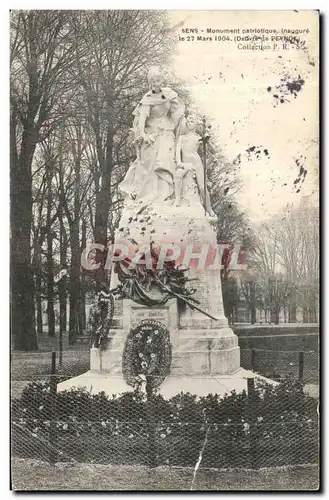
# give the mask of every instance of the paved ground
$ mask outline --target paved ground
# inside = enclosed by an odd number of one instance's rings
[[[175,468],[161,467],[154,469],[138,466],[110,466],[91,464],[66,464],[60,463],[53,466],[40,461],[14,458],[12,462],[12,487],[15,491],[62,490],[70,491],[75,490],[124,491],[136,491],[191,490],[194,471],[190,468]],[[317,466],[300,466],[292,468],[262,469],[258,471],[237,470],[233,471],[224,471],[199,469],[193,484],[193,490],[200,491],[243,491],[247,490],[288,491],[316,491],[319,486],[319,474]]]

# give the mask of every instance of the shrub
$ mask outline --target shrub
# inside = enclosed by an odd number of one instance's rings
[[[242,467],[312,463],[318,461],[318,428],[317,401],[305,394],[301,385],[288,379],[277,386],[263,384],[256,387],[251,406],[246,392],[239,393],[233,392],[224,396],[211,394],[201,398],[188,393],[182,393],[168,400],[157,394],[148,402],[141,392],[128,392],[119,397],[108,397],[104,393],[94,394],[78,389],[57,393],[54,414],[49,386],[46,382],[33,382],[25,388],[19,401],[15,402],[12,412],[14,422],[13,431],[13,453],[23,456],[27,454],[26,447],[29,446],[28,456],[33,455],[38,458],[39,448],[35,443],[36,439],[48,440],[51,426],[56,426],[56,446],[62,453],[63,458],[70,457],[76,460],[104,463],[138,463],[147,464],[152,446],[157,455],[157,463],[185,466],[194,466],[206,439],[202,465],[210,467]]]

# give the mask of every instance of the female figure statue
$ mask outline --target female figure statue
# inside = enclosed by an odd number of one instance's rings
[[[189,114],[185,122],[187,131],[184,135],[180,135],[177,140],[176,147],[176,161],[177,169],[175,173],[175,203],[177,207],[183,203],[189,206],[194,206],[202,203],[208,213],[212,217],[217,217],[212,209],[210,201],[209,193],[206,186],[204,186],[204,170],[201,159],[198,153],[201,137],[196,133],[197,119],[195,115]]]
[[[148,203],[154,201],[164,201],[172,196],[174,191],[174,177],[175,165],[174,161],[175,141],[175,132],[184,112],[184,104],[175,91],[167,87],[163,87],[163,78],[159,68],[152,68],[148,74],[149,91],[143,97],[134,111],[133,133],[137,156],[135,161],[128,171],[124,180],[120,185],[120,189],[132,199],[139,199]]]

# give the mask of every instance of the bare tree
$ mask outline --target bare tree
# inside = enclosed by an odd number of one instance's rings
[[[115,147],[115,135],[130,126],[132,110],[142,94],[145,77],[144,71],[148,65],[158,63],[165,64],[170,51],[171,39],[165,12],[149,11],[90,11],[82,13],[76,18],[73,30],[79,48],[88,45],[89,51],[84,57],[78,49],[75,53],[80,86],[84,93],[87,110],[87,119],[93,142],[93,153],[96,159],[95,192],[94,240],[107,246],[109,213],[113,200],[113,186],[114,168],[121,166]],[[116,34],[109,38],[108,33]]]
[[[303,309],[303,322],[317,321],[319,278],[319,215],[317,207],[312,205],[311,200],[304,196],[299,206],[291,206],[287,209],[258,228],[256,242],[252,256],[253,269],[263,284],[265,306],[271,311],[272,321],[277,322],[281,309],[289,308],[289,321],[296,322],[296,311],[299,304]]]
[[[242,292],[248,306],[250,316],[250,320],[251,324],[255,324],[257,317],[256,311],[261,308],[262,304],[262,294],[261,285],[257,277],[254,273],[249,271],[249,272],[243,275],[240,281]]]
[[[296,321],[296,310],[298,305],[303,308],[303,322],[316,321],[319,283],[319,217],[318,208],[312,204],[310,198],[303,197],[299,206],[296,207],[292,206],[280,214],[277,220],[277,227],[278,245],[277,250],[281,265],[286,275],[286,279],[290,285],[289,304],[289,321]]]
[[[28,349],[37,347],[34,322],[34,308],[36,302],[38,334],[42,332],[42,297],[47,297],[48,327],[50,335],[55,335],[54,305],[57,295],[57,288],[54,284],[54,272],[69,265],[68,291],[70,304],[69,332],[71,344],[83,332],[85,321],[85,291],[80,272],[80,254],[89,239],[105,245],[113,239],[120,217],[123,201],[118,188],[135,154],[126,143],[127,132],[131,125],[133,110],[146,90],[146,71],[152,64],[167,65],[172,50],[172,34],[165,11],[131,11],[13,11],[11,17],[11,226],[12,231],[11,252],[12,274],[12,330],[17,348]],[[209,153],[209,184],[214,207],[218,216],[221,240],[249,241],[245,216],[233,201],[238,184],[234,169],[228,165],[218,147]],[[66,284],[63,280],[58,287],[61,315],[61,331],[66,327]],[[171,83],[183,96],[187,95],[180,81]]]
[[[15,347],[19,349],[33,349],[37,347],[34,323],[34,284],[31,260],[32,195],[32,164],[37,144],[53,130],[58,118],[56,103],[58,96],[64,92],[69,81],[63,76],[72,59],[72,48],[67,27],[67,21],[69,14],[65,11],[11,11],[11,57],[10,120],[11,184],[11,241],[12,311],[11,326],[15,341]]]

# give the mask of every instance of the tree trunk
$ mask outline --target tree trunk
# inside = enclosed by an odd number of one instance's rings
[[[70,276],[69,291],[69,302],[70,306],[69,321],[69,342],[72,346],[76,341],[77,336],[80,334],[79,327],[80,303],[80,256],[79,233],[78,221],[73,221],[70,228],[71,254]]]
[[[310,306],[308,312],[308,317],[309,323],[316,323],[316,308],[314,306]]]
[[[77,336],[81,335],[80,306],[80,253],[79,230],[79,223],[81,207],[80,195],[81,171],[82,137],[81,128],[79,123],[75,128],[77,136],[76,143],[74,147],[74,162],[75,184],[73,218],[67,209],[67,217],[69,221],[70,233],[71,260],[70,265],[69,298],[70,309],[69,322],[69,344],[73,345],[76,341]]]
[[[79,327],[81,332],[84,332],[86,329],[86,302],[85,283],[84,276],[82,276],[82,278],[80,282],[80,314],[79,318],[80,322]],[[82,222],[82,227],[81,248],[81,252],[86,248],[87,242],[86,232],[87,232],[85,219]]]
[[[237,322],[237,309],[235,305],[232,309],[232,324],[233,324]]]
[[[228,275],[227,269],[224,267],[221,271],[221,279],[222,295],[224,312],[225,316],[228,320],[229,322],[231,314],[232,310],[231,307],[231,303],[229,299]]]
[[[53,234],[51,224],[52,196],[52,185],[51,187],[52,179],[52,165],[49,165],[47,175],[47,216],[46,220],[47,234],[47,253],[46,257],[47,271],[47,309],[48,331],[48,335],[55,338],[55,325],[54,302],[54,284],[53,261]]]
[[[66,332],[67,324],[67,295],[66,291],[67,285],[67,279],[65,275],[59,282],[59,292],[60,314],[60,330],[62,333]],[[67,241],[67,234],[64,226],[63,219],[63,214],[61,210],[60,211],[59,217],[60,223],[60,269],[67,269],[67,263],[66,259],[68,242]]]
[[[74,197],[74,216],[70,223],[71,262],[70,277],[70,285],[69,289],[70,299],[69,339],[70,346],[76,342],[76,337],[82,334],[80,328],[81,324],[80,319],[80,256],[79,230],[80,204],[80,179],[81,143],[81,139],[80,128],[78,131],[78,139],[77,143],[78,153],[75,160],[75,181],[76,185]]]
[[[271,323],[278,324],[279,324],[279,320],[280,310],[279,310],[276,309],[271,311]]]
[[[35,296],[36,318],[36,323],[37,335],[42,335],[43,331],[42,312],[42,276],[41,253],[41,237],[39,233],[35,240],[34,247],[33,266],[35,278]]]
[[[33,124],[27,124],[28,128],[23,130],[20,155],[17,155],[15,114],[11,118],[11,145],[10,149],[11,177],[11,282],[11,333],[14,337],[14,348],[22,350],[30,350],[38,348],[35,329],[34,306],[34,286],[33,271],[31,263],[31,245],[30,241],[32,220],[32,188],[31,165],[36,143],[36,134]]]
[[[308,312],[308,308],[305,306],[303,306],[303,323],[308,323],[309,321]]]
[[[256,309],[253,303],[251,306],[250,314],[251,312],[251,324],[255,324],[256,322]]]
[[[297,312],[297,302],[296,293],[294,292],[292,292],[291,298],[289,306],[289,323],[296,323],[297,321],[297,316],[296,318]]]
[[[107,239],[108,217],[111,200],[111,185],[112,163],[113,141],[113,132],[110,124],[107,131],[106,148],[106,156],[104,159],[101,151],[101,147],[97,147],[98,153],[98,157],[102,172],[100,189],[97,195],[96,203],[95,224],[94,238],[96,243],[103,244],[106,248],[107,244]],[[107,272],[104,268],[107,253],[96,250],[96,259],[101,265],[97,274],[98,276],[98,287],[100,280],[106,280],[107,276]]]
[[[261,308],[260,307],[259,314],[259,320],[261,325],[263,323],[263,319],[264,315],[263,314],[264,310]],[[265,323],[265,319],[264,317],[264,321]]]
[[[39,252],[37,248],[34,250],[39,253],[35,257],[35,291],[36,313],[37,319],[36,323],[37,333],[38,335],[42,335],[43,331],[42,312],[42,280],[41,261],[41,257]]]

